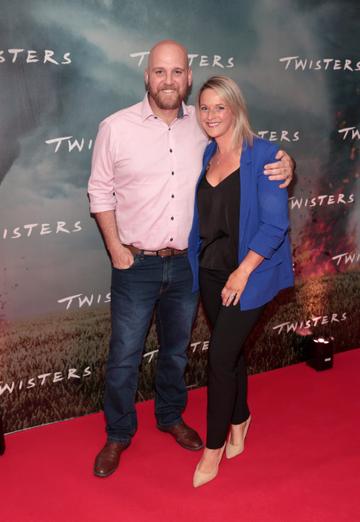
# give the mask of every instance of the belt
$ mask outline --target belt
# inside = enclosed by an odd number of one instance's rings
[[[179,250],[179,249],[172,248],[168,247],[163,249],[152,251],[154,250],[148,250],[140,249],[132,245],[124,245],[126,244],[122,245],[127,248],[135,255],[157,256],[162,257],[175,256],[179,255],[186,254],[188,249]]]

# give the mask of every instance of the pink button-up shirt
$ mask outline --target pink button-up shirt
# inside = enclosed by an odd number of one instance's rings
[[[131,244],[144,250],[156,250],[168,247],[183,249],[187,248],[188,238],[193,216],[195,186],[201,170],[203,152],[208,140],[198,125],[194,106],[182,105],[182,116],[177,118],[169,125],[153,114],[146,94],[143,101],[113,114],[101,122],[93,151],[92,166],[88,189],[90,201],[90,209],[92,213],[114,210],[120,239],[123,244]]]

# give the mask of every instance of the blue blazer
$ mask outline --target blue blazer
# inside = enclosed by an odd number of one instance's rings
[[[240,299],[240,309],[245,310],[255,308],[267,303],[283,288],[293,286],[294,280],[288,231],[288,197],[286,189],[280,189],[278,182],[271,181],[263,173],[265,164],[274,162],[278,147],[266,140],[254,137],[253,146],[244,143],[240,161],[240,216],[238,262],[242,261],[250,249],[256,252],[265,258],[261,264],[253,271],[243,292]],[[188,256],[193,275],[193,291],[197,291],[199,287],[199,256],[201,245],[197,199],[195,195],[194,217],[190,234]],[[206,168],[217,147],[216,142],[211,141],[204,152],[202,171],[196,189],[206,172]]]

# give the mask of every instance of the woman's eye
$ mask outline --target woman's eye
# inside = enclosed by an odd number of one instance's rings
[[[205,106],[201,106],[200,109],[200,111],[205,112],[207,109],[207,107]]]

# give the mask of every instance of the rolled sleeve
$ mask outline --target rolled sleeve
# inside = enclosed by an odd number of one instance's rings
[[[287,189],[279,189],[279,182],[271,181],[263,174],[263,164],[257,174],[259,214],[260,225],[256,234],[251,240],[249,244],[249,248],[265,258],[270,259],[274,253],[281,245],[284,240],[289,225],[288,216],[288,198]],[[275,156],[277,152],[278,148],[272,145],[264,163],[276,162]]]
[[[100,124],[93,151],[92,160],[91,173],[88,185],[88,191],[90,203],[90,212],[93,213],[115,210],[116,204],[114,181],[114,164],[112,155],[111,130],[110,125],[105,121]]]

